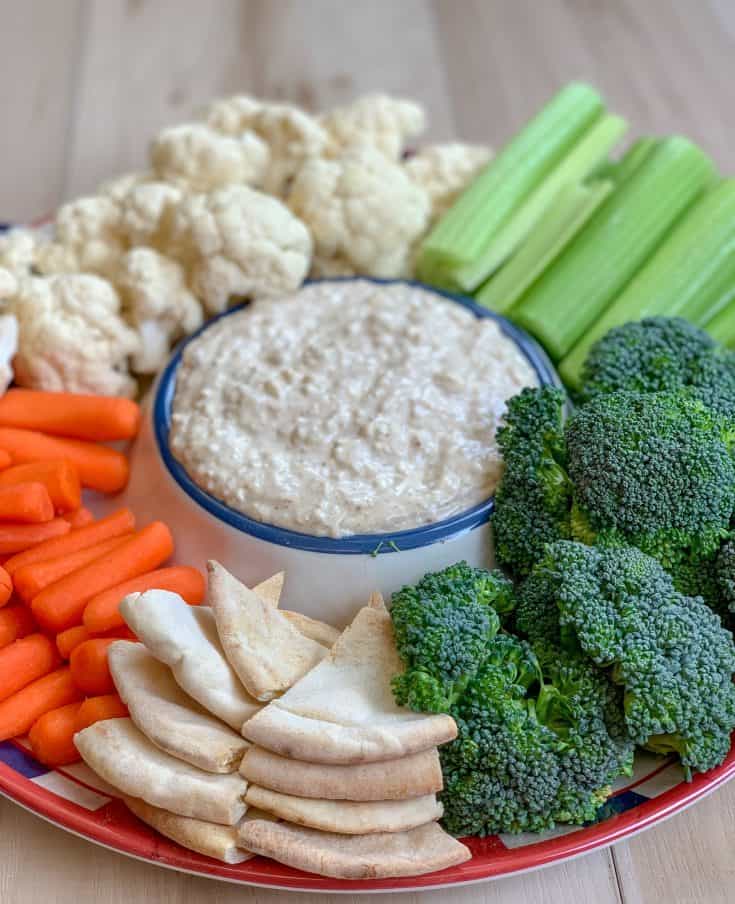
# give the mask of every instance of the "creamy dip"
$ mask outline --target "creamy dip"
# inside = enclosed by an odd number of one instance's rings
[[[215,323],[187,346],[177,374],[170,439],[172,451],[198,486],[255,520],[315,535],[341,536],[357,533],[382,533],[414,528],[458,513],[491,497],[502,469],[495,437],[506,399],[539,380],[515,342],[504,336],[492,319],[479,319],[460,305],[418,287],[400,283],[380,285],[363,280],[312,283],[290,296],[257,302]]]

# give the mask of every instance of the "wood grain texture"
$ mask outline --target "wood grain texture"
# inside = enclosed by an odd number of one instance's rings
[[[520,126],[558,86],[572,78],[590,79],[604,92],[612,107],[630,119],[633,133],[681,132],[702,143],[726,170],[735,171],[735,144],[730,140],[731,66],[735,44],[735,4],[730,0],[333,0],[7,0],[0,0],[0,158],[0,219],[33,219],[66,198],[94,190],[100,179],[145,166],[146,142],[163,125],[186,120],[213,96],[244,91],[319,108],[347,101],[361,91],[382,90],[414,96],[428,106],[431,138],[459,137],[498,144]],[[735,784],[669,822],[613,849],[531,874],[459,890],[400,896],[408,904],[494,904],[498,902],[629,904],[729,901],[734,870],[730,843],[735,827]],[[95,899],[110,904],[168,901],[172,904],[228,904],[237,901],[313,904],[325,898],[241,888],[159,869],[98,848],[56,829],[9,802],[0,799],[0,903],[77,904]],[[343,896],[350,904],[368,901],[367,895]]]

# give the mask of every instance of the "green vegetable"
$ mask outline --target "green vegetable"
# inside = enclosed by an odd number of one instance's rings
[[[471,265],[483,255],[501,227],[505,225],[517,208],[536,188],[601,114],[603,101],[594,90],[584,84],[570,84],[563,89],[524,127],[488,165],[432,230],[422,245],[417,264],[419,278],[431,283],[449,288],[456,288],[455,272],[464,266]]]
[[[554,641],[580,649],[600,667],[610,669],[611,680],[623,686],[625,720],[633,741],[658,753],[676,753],[688,770],[705,771],[721,763],[730,748],[730,733],[735,727],[735,649],[731,633],[722,628],[720,620],[699,598],[682,595],[657,561],[634,547],[597,548],[563,540],[550,546],[533,574],[533,594],[527,598],[520,589],[516,625],[535,643]],[[549,637],[552,610],[557,610],[557,630]]]
[[[553,205],[549,207],[518,250],[502,268],[482,289],[476,297],[477,302],[500,313],[509,311],[526,290],[583,227],[613,189],[613,182],[599,180],[589,184],[570,184],[560,191]]]
[[[659,143],[605,201],[589,223],[535,283],[514,309],[514,319],[539,339],[556,361],[565,356],[600,316],[661,242],[667,232],[690,205],[712,182],[715,176],[714,165],[705,154],[685,139],[674,136]]]
[[[735,304],[730,303],[702,325],[703,327],[714,340],[730,348],[735,347]],[[733,287],[733,298],[735,298],[735,284]]]
[[[683,218],[612,304],[588,330],[560,365],[559,370],[566,383],[575,389],[579,388],[583,363],[590,349],[596,341],[614,327],[639,318],[660,314],[680,315],[699,325],[730,304],[734,294],[735,280],[735,180],[727,180],[705,194]]]
[[[607,160],[594,172],[593,177],[600,179],[610,180],[619,185],[646,160],[652,151],[660,144],[661,140],[653,137],[643,137],[635,141],[618,160]]]

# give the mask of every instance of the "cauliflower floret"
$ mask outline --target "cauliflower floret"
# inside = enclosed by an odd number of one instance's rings
[[[18,337],[19,331],[17,318],[12,314],[5,314],[0,316],[0,393],[4,393],[12,382],[14,377],[13,366],[13,360],[18,348]]]
[[[31,230],[22,228],[15,228],[4,232],[0,232],[0,267],[6,269],[19,278],[29,274],[33,265],[36,243],[36,236]]]
[[[307,161],[295,178],[288,199],[290,208],[311,230],[315,245],[315,255],[323,268],[327,260],[341,262],[333,266],[353,268],[356,273],[384,277],[397,277],[407,274],[411,247],[427,226],[430,207],[427,191],[411,181],[400,164],[392,162],[376,149],[369,147],[353,147],[336,159],[316,159]]]
[[[124,198],[132,188],[146,182],[152,181],[156,178],[153,173],[142,171],[134,171],[108,180],[100,184],[97,189],[97,194],[105,195],[117,202],[122,202]]]
[[[431,202],[431,222],[438,220],[452,205],[462,191],[469,185],[491,158],[493,152],[488,147],[457,142],[427,146],[406,161],[405,168],[410,178],[426,190]]]
[[[121,198],[120,230],[130,246],[162,245],[165,241],[166,228],[173,210],[183,197],[183,191],[177,186],[161,181],[151,181],[132,185]]]
[[[393,160],[399,160],[408,140],[422,133],[426,126],[425,110],[415,102],[382,94],[366,94],[349,105],[336,108],[322,115],[319,120],[329,134],[328,156],[338,156],[346,147],[366,145],[376,148]]]
[[[187,287],[183,268],[175,261],[160,254],[151,248],[137,247],[126,253],[121,260],[117,278],[117,287],[122,301],[124,317],[138,330],[141,342],[140,352],[132,358],[133,371],[140,373],[155,373],[163,366],[174,341],[198,328],[203,323],[203,313],[200,303]]]
[[[308,271],[312,247],[311,238],[305,225],[293,215],[285,205],[274,198],[244,186],[229,186],[207,195],[195,195],[185,199],[174,214],[173,243],[181,250],[191,267],[191,286],[210,313],[222,312],[232,297],[272,296],[298,288]]]
[[[269,161],[269,150],[265,142],[252,131],[246,131],[235,137],[222,134],[202,123],[190,123],[164,129],[152,142],[150,154],[153,167],[160,179],[178,184],[197,192],[207,192],[232,183],[261,184]]]
[[[56,241],[40,240],[37,245],[34,254],[33,267],[35,272],[42,275],[48,275],[79,272],[81,268],[77,255],[71,248]]]
[[[32,277],[25,280],[10,303],[10,311],[16,315],[20,327],[18,352],[15,358],[16,381],[23,386],[46,390],[133,396],[137,385],[128,373],[128,357],[139,352],[138,335],[125,324],[120,315],[120,300],[112,285],[100,277],[88,274],[65,274],[48,277]]]
[[[105,194],[80,198],[63,205],[58,210],[55,221],[55,236],[57,241],[75,254],[81,271],[95,273],[102,276],[111,276],[114,272],[119,258],[125,249],[125,244],[120,231],[120,205]]]
[[[4,304],[6,300],[15,295],[18,290],[19,283],[17,278],[12,271],[4,267],[0,267],[0,307]]]
[[[268,145],[270,150],[270,162],[263,181],[263,188],[266,192],[280,196],[284,195],[294,175],[306,159],[322,155],[329,139],[327,133],[315,117],[295,105],[275,102],[261,102],[247,96],[240,95],[215,102],[210,108],[207,121],[211,127],[228,134],[239,134],[247,130],[255,131]]]

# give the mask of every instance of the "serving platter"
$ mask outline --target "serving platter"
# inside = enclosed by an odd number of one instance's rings
[[[34,759],[24,741],[0,742],[0,793],[58,827],[110,849],[158,866],[240,884],[287,890],[326,893],[406,891],[456,886],[507,876],[561,862],[604,847],[656,825],[714,791],[735,775],[735,751],[732,747],[725,761],[717,768],[685,782],[680,766],[671,760],[638,752],[633,776],[617,785],[593,824],[582,827],[565,826],[542,834],[505,835],[464,839],[473,853],[472,859],[455,867],[415,878],[348,881],[323,878],[258,857],[237,865],[228,865],[187,850],[157,834],[133,816],[110,788],[82,763],[51,770]]]

